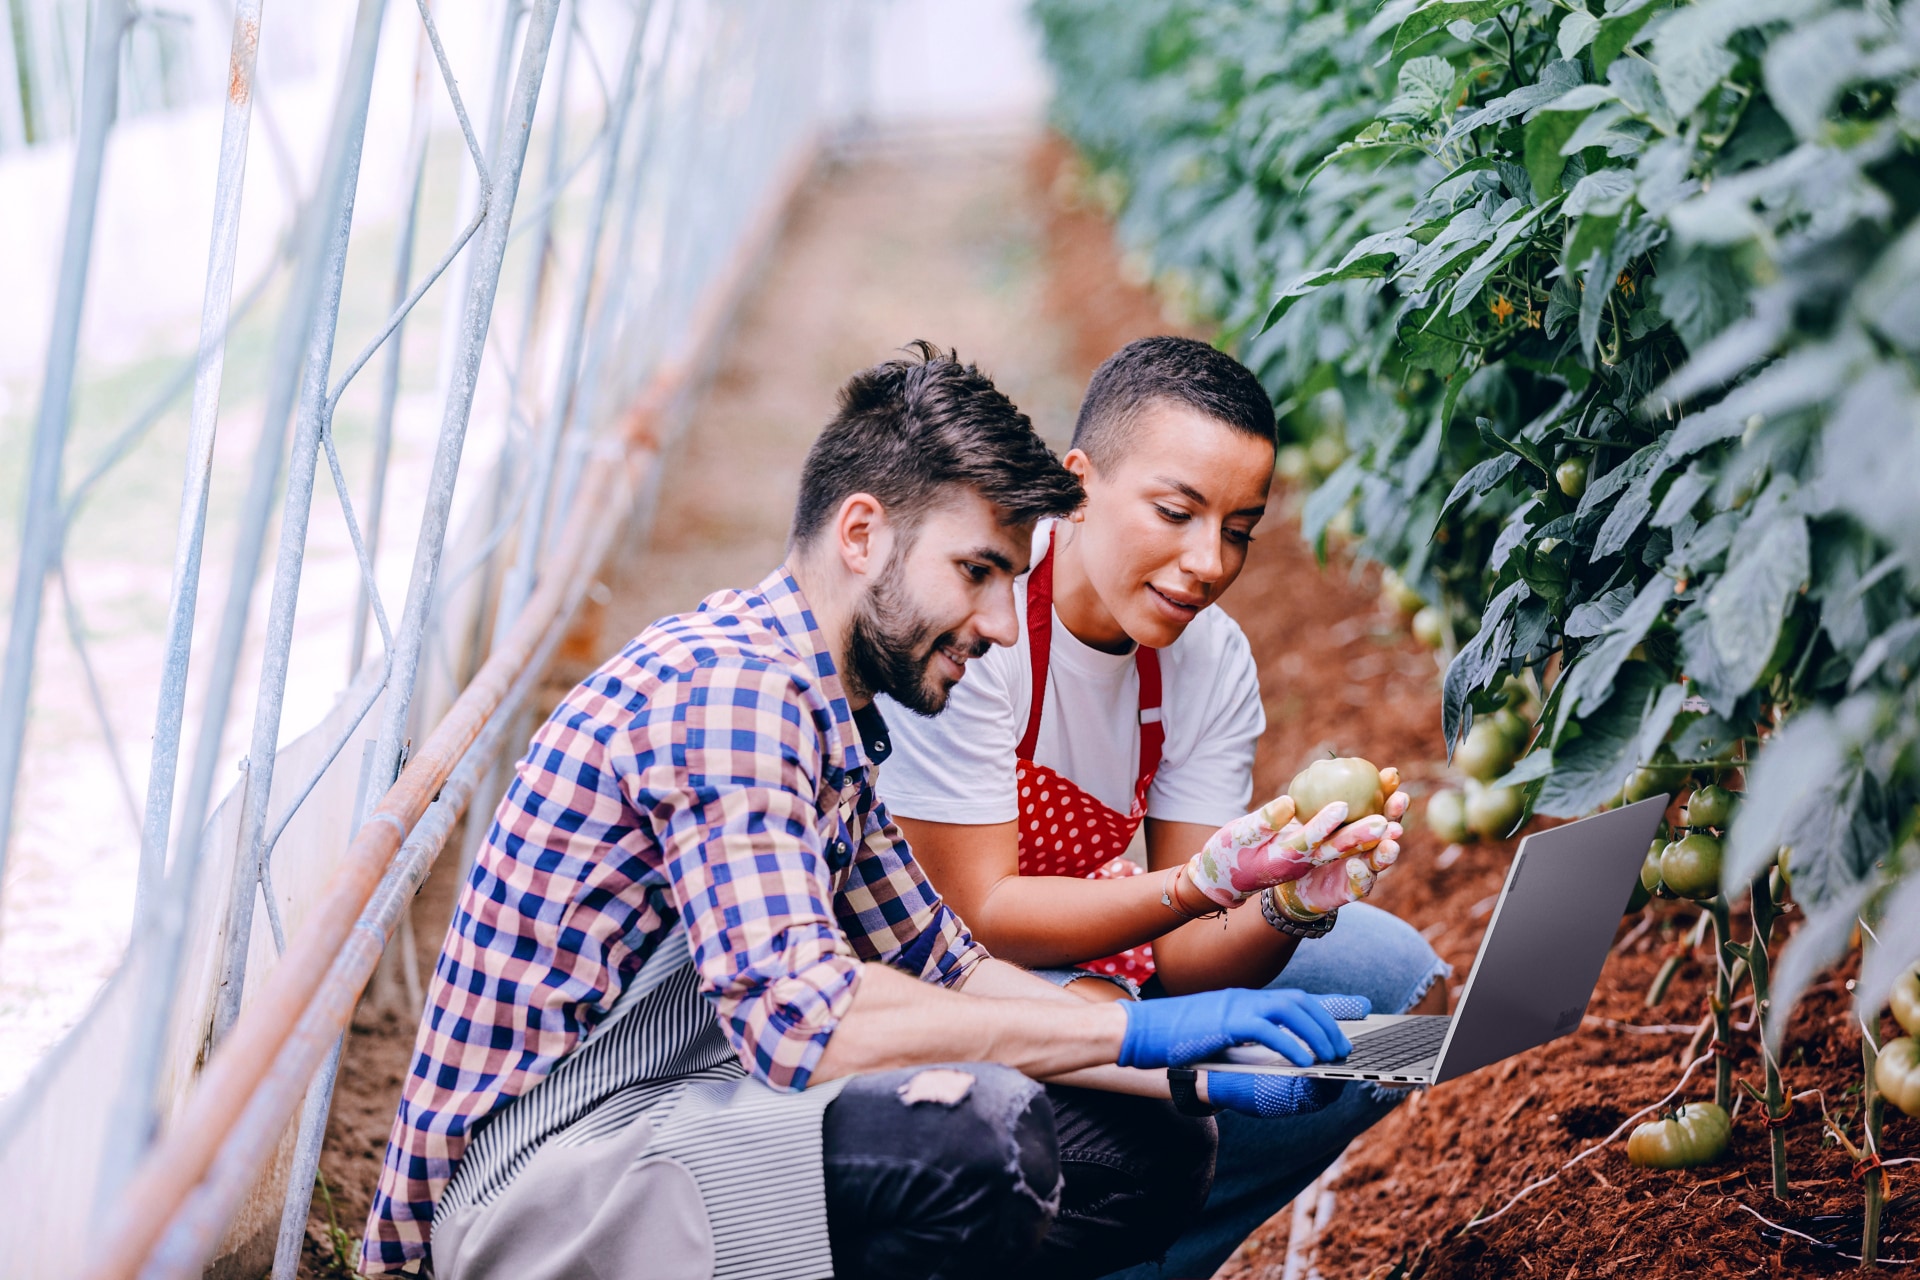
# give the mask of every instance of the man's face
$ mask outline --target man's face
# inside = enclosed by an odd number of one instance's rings
[[[942,710],[970,659],[983,655],[994,644],[1011,645],[1018,636],[1011,585],[1029,561],[1032,524],[1003,524],[998,509],[970,490],[957,490],[951,499],[922,516],[916,528],[894,544],[891,555],[855,606],[848,641],[854,679],[869,693],[885,692],[916,713],[932,716]]]
[[[1271,445],[1185,406],[1157,401],[1143,408],[1129,437],[1105,469],[1078,465],[1088,493],[1077,535],[1082,541],[1085,573],[1112,618],[1135,643],[1157,648],[1173,643],[1202,609],[1217,600],[1243,569],[1253,528],[1264,513],[1275,453]]]

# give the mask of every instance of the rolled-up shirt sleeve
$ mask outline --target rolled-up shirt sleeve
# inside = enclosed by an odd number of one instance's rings
[[[816,827],[824,739],[815,718],[821,699],[784,668],[736,657],[691,670],[671,728],[635,743],[631,801],[651,822],[675,904],[680,911],[704,992],[714,1005],[723,1029],[748,1071],[773,1088],[805,1089],[832,1033],[853,1000],[861,962],[835,921],[832,874]]]

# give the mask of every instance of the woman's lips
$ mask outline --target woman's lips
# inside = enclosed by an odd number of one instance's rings
[[[1193,618],[1204,606],[1204,599],[1189,601],[1187,597],[1174,595],[1147,583],[1150,592],[1173,616],[1186,620]]]

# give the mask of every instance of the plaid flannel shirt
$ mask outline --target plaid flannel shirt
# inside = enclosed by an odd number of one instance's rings
[[[426,1251],[434,1206],[476,1125],[544,1078],[609,1013],[627,983],[675,924],[684,921],[701,986],[746,1069],[773,1088],[802,1090],[855,991],[859,962],[884,962],[945,986],[956,984],[986,955],[924,878],[873,789],[875,768],[888,749],[877,710],[851,711],[829,650],[794,580],[782,567],[749,592],[721,591],[691,613],[658,621],[568,695],[533,739],[459,898],[432,982],[359,1259],[364,1272],[414,1270]]]

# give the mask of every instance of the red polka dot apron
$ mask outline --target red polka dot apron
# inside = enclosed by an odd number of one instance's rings
[[[1022,875],[1077,876],[1096,880],[1144,874],[1143,868],[1123,855],[1145,815],[1146,797],[1162,755],[1164,732],[1161,716],[1161,679],[1157,651],[1143,646],[1135,649],[1139,684],[1139,771],[1130,812],[1124,815],[1104,804],[1060,773],[1033,760],[1045,697],[1052,626],[1053,546],[1050,535],[1046,552],[1028,576],[1026,621],[1030,653],[1032,692],[1026,731],[1017,751],[1019,871]],[[1082,966],[1092,971],[1143,982],[1155,972],[1150,944],[1144,944]]]

